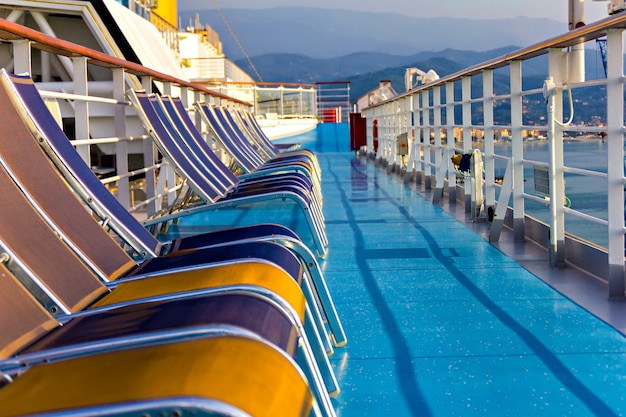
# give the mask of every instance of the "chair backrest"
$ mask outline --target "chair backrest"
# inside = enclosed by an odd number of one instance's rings
[[[243,143],[253,151],[255,156],[259,158],[262,162],[271,158],[271,157],[267,150],[256,141],[249,133],[236,115],[233,110],[221,106],[221,111],[233,130],[238,136]]]
[[[264,162],[256,150],[251,145],[246,138],[244,138],[238,128],[232,124],[226,115],[227,110],[223,107],[219,106],[215,106],[213,109],[220,123],[229,131],[233,146],[239,148],[248,158],[249,160],[256,168]]]
[[[0,246],[9,258],[7,265],[12,272],[18,267],[20,276],[29,280],[25,285],[37,285],[64,313],[81,310],[108,291],[96,276],[58,236],[56,232],[43,219],[30,202],[13,181],[5,169],[0,168],[0,205],[2,212],[0,219]]]
[[[196,164],[194,155],[186,151],[174,126],[164,113],[162,108],[156,104],[156,97],[149,95],[143,91],[135,91],[131,90],[128,94],[129,98],[145,128],[150,134],[159,150],[168,161],[178,175],[185,179],[192,190],[203,200],[209,202],[216,202],[224,195],[212,183],[211,175],[206,172],[202,172]]]
[[[206,150],[211,159],[216,161],[216,164],[224,171],[224,175],[234,184],[239,181],[238,177],[234,174],[222,160],[214,151],[212,147],[205,141],[201,133],[200,133],[191,119],[180,98],[175,97],[171,97],[167,99],[172,102],[185,125],[187,126],[189,131],[193,134],[196,140],[199,141],[201,147]]]
[[[9,74],[6,70],[0,69],[0,82],[6,94],[1,101],[8,99],[31,134],[30,141],[34,137],[53,163],[56,169],[70,186],[79,196],[100,218],[108,220],[109,226],[125,241],[139,253],[143,256],[158,256],[162,251],[162,244],[144,228],[116,199],[107,189],[80,157],[65,134],[53,118],[38,92],[30,77]],[[27,165],[31,170],[37,164],[32,163]],[[23,143],[17,150],[25,149]],[[36,157],[34,153],[28,156]]]
[[[51,330],[58,326],[58,322],[41,305],[15,278],[7,269],[5,265],[0,263],[0,319],[0,359],[6,359]]]
[[[182,111],[172,97],[156,97],[160,105],[162,105],[170,119],[176,128],[182,141],[197,158],[199,163],[213,176],[215,186],[219,185],[224,193],[234,186],[238,181],[237,177],[231,172],[217,156],[202,137],[191,121],[183,106]],[[182,108],[182,102],[178,101]]]
[[[255,117],[250,112],[246,111],[241,111],[242,118],[246,123],[250,130],[254,132],[256,137],[260,140],[264,142],[269,149],[273,150],[276,156],[280,151],[273,142],[270,141],[262,130]]]
[[[82,248],[88,263],[105,278],[118,273],[126,264],[129,269],[134,263],[122,248],[94,219],[63,180],[48,158],[35,141],[31,132],[21,119],[4,88],[0,88],[0,111],[7,128],[0,130],[0,162],[25,194],[29,196],[46,217],[50,219],[64,232],[79,230],[80,234],[65,233],[70,242],[77,247]]]
[[[227,126],[223,126],[216,114],[213,107],[205,103],[195,103],[195,105],[205,123],[212,129],[217,139],[226,150],[237,162],[245,172],[253,172],[258,166],[249,160],[249,156],[244,153],[242,149],[234,145],[234,139],[231,137],[235,134],[228,130]]]
[[[257,144],[257,146],[262,147],[267,155],[271,158],[277,156],[277,151],[273,145],[264,135],[260,136],[259,134],[249,122],[247,119],[248,110],[237,109],[230,113],[234,117],[238,120],[238,123],[242,129],[246,132],[246,136]]]

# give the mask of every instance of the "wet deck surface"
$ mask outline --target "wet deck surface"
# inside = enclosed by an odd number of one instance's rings
[[[626,340],[623,335],[578,305],[582,301],[597,304],[619,316],[624,303],[609,303],[599,283],[575,284],[577,271],[549,269],[547,255],[530,243],[514,248],[504,235],[499,249],[483,240],[485,224],[465,224],[464,215],[453,206],[449,215],[443,208],[432,205],[420,189],[411,189],[373,165],[340,148],[341,139],[328,139],[333,134],[341,136],[340,128],[322,127],[324,143],[316,145],[323,171],[324,210],[330,244],[328,257],[321,263],[349,338],[348,347],[337,350],[332,359],[343,391],[335,400],[338,416],[424,416],[621,415],[626,407]],[[513,258],[537,273],[547,273],[549,286]],[[579,299],[575,303],[561,292],[570,288]]]

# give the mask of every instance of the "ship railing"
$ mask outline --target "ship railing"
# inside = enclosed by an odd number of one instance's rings
[[[205,84],[208,88],[219,93],[251,103],[254,114],[259,118],[264,119],[317,118],[317,92],[315,85],[294,83],[247,82],[222,82],[216,81]]]
[[[510,227],[516,241],[530,239],[545,246],[549,252],[551,265],[559,268],[573,263],[609,283],[609,297],[624,298],[624,183],[624,41],[623,31],[626,27],[626,13],[620,13],[597,22],[419,86],[404,94],[360,110],[366,121],[366,152],[368,157],[387,170],[404,176],[406,181],[416,181],[438,201],[445,195],[450,204],[464,204],[467,215],[473,220],[490,222],[489,241],[499,241],[502,227]],[[588,81],[571,69],[579,67],[573,55],[580,53],[572,46],[587,42],[592,51],[598,38],[606,43],[606,75],[601,63],[596,74],[587,74]],[[471,174],[484,178],[484,187],[473,191],[471,178],[458,173],[450,157],[456,153],[468,154],[477,149],[481,151],[484,168]],[[569,151],[571,139],[583,148],[591,143],[597,148],[582,155]],[[590,103],[577,101],[577,97],[592,97],[598,109],[596,113],[585,113]],[[525,85],[530,78],[522,79],[522,69],[541,75],[533,85]],[[479,193],[482,200],[475,204],[473,192]],[[545,150],[537,158],[534,145]]]
[[[36,82],[38,89],[82,158],[111,190],[125,207],[141,218],[151,216],[173,202],[180,193],[186,190],[184,183],[160,156],[149,135],[144,129],[126,97],[127,89],[142,89],[180,97],[188,110],[193,113],[193,103],[197,101],[237,108],[251,108],[250,103],[212,91],[203,86],[182,80],[125,60],[110,56],[104,53],[46,35],[37,31],[0,18],[0,65],[15,73],[28,73],[35,79],[51,79],[52,66],[40,64],[51,61],[44,56],[70,57],[70,67],[74,77],[57,82]],[[195,114],[190,114],[200,131],[206,132],[207,128]],[[226,164],[231,163],[225,153],[220,151],[218,143],[214,145]],[[103,81],[89,81],[96,72]],[[101,75],[109,70],[108,77]]]

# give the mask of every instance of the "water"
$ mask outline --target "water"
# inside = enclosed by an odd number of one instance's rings
[[[606,179],[565,173],[565,192],[567,199],[567,203],[572,209],[604,220],[608,220],[608,199]],[[585,169],[607,173],[607,156],[608,144],[600,139],[587,139],[588,140],[565,141],[564,146],[564,162],[565,166]],[[595,244],[605,247],[608,245],[608,230],[607,226],[594,223],[571,214],[565,213],[565,224],[566,232],[576,235]],[[524,143],[524,159],[542,162],[548,162],[549,150],[547,141],[530,141]],[[547,223],[549,222],[549,206],[526,199],[525,208],[527,214]],[[525,192],[529,194],[541,195],[535,191],[533,168],[528,165],[525,169]],[[495,147],[496,155],[511,156],[511,143],[498,143]],[[499,160],[496,163],[496,176],[504,175],[506,162]]]

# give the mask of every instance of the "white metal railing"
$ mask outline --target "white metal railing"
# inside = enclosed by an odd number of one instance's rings
[[[142,88],[150,92],[156,84],[163,94],[179,96],[187,108],[192,108],[194,100],[231,106],[249,107],[248,103],[212,91],[208,89],[102,53],[51,37],[17,24],[0,19],[0,54],[7,62],[0,62],[0,67],[11,68],[14,73],[42,74],[44,69],[34,66],[41,61],[38,55],[43,48],[50,55],[72,56],[70,63],[73,76],[71,80],[37,83],[40,93],[59,122],[72,124],[63,126],[77,151],[88,165],[96,172],[124,206],[141,217],[149,216],[162,209],[164,204],[173,202],[177,193],[183,188],[183,183],[165,161],[161,161],[150,137],[142,126],[126,98],[127,89]],[[97,66],[101,78],[103,68],[110,71],[109,81],[88,81],[92,76],[89,70]],[[110,160],[105,164],[92,158],[99,155],[103,159]],[[197,121],[199,129],[204,130],[199,118],[191,117]]]
[[[361,110],[367,119],[367,155],[390,170],[405,173],[406,180],[415,179],[434,191],[435,201],[441,197],[447,178],[449,201],[457,203],[457,192],[465,197],[466,211],[476,218],[492,212],[490,240],[498,240],[507,213],[512,216],[511,226],[516,240],[526,239],[526,222],[536,219],[548,225],[548,242],[552,266],[564,266],[572,257],[566,257],[566,241],[572,234],[577,242],[605,251],[608,261],[605,278],[609,283],[610,297],[624,298],[624,108],[623,31],[626,26],[626,14],[622,13],[563,35],[475,66],[419,87],[405,94]],[[569,48],[584,41],[593,41],[606,36],[607,54],[607,73],[589,80],[568,80]],[[454,153],[469,153],[475,149],[481,150],[484,161],[484,171],[474,175],[484,176],[485,184],[481,191],[480,211],[471,211],[473,194],[470,181],[459,178],[450,158]],[[576,101],[576,95],[596,87],[602,113],[591,120],[575,119],[585,104]],[[543,66],[546,77],[544,86],[523,87],[522,69]],[[566,139],[580,134],[599,135],[593,141],[578,140],[576,144],[596,143],[598,148],[581,157]],[[546,168],[549,192],[544,196],[532,189],[534,167]],[[399,139],[405,133],[409,139],[408,151],[399,152]],[[573,201],[570,208],[568,196],[580,196],[591,195],[584,203]],[[565,123],[571,115],[570,96],[576,124]],[[547,140],[530,142],[534,136],[545,136]],[[535,158],[534,147],[545,149]],[[530,113],[540,116],[538,120],[529,119]]]
[[[293,84],[255,83],[234,83],[222,83],[218,85],[208,87],[219,93],[233,97],[243,101],[251,103],[254,114],[260,118],[316,118],[317,114],[316,102],[317,98],[317,91],[314,85]]]

